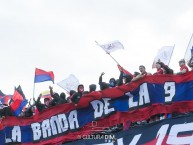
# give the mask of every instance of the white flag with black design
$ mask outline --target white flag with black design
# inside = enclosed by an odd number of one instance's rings
[[[157,63],[158,61],[159,60],[165,64],[165,65],[169,65],[170,60],[173,52],[174,46],[166,46],[162,47],[162,48],[158,50],[156,57],[155,56],[154,61],[152,67],[153,68],[155,68],[156,61]]]
[[[96,43],[101,47],[102,47],[105,52],[110,53],[119,49],[124,49],[123,45],[122,44],[122,43],[117,40],[115,41],[114,41],[104,44],[100,44]]]

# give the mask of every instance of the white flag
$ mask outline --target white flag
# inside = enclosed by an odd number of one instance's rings
[[[190,60],[192,51],[193,51],[193,33],[192,35],[187,48],[185,54],[184,58],[187,63],[189,60]]]
[[[77,91],[77,88],[79,84],[79,80],[72,74],[70,74],[69,77],[63,80],[56,84],[58,85],[62,88],[66,90],[68,92],[70,92],[70,90],[74,90]]]
[[[117,40],[116,41],[110,42],[106,44],[101,44],[103,45],[96,43],[101,47],[102,47],[105,52],[110,53],[116,50],[120,49],[124,49],[123,45],[122,44],[122,43]]]
[[[153,68],[155,68],[156,61],[157,63],[158,61],[159,60],[165,64],[165,65],[169,65],[170,60],[173,52],[174,46],[166,46],[162,47],[161,49],[159,49],[157,54],[155,58],[154,57],[154,61],[152,67]]]

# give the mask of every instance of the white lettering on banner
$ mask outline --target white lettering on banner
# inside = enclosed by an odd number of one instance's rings
[[[147,83],[142,83],[144,84],[140,85],[139,96],[139,105],[143,105],[149,103],[150,103],[149,93],[148,90]]]
[[[79,125],[77,115],[77,110],[72,110],[74,111],[71,111],[68,118],[70,125],[70,129],[75,130],[73,129],[79,128]]]
[[[123,142],[123,138],[119,138],[118,140],[117,138],[117,144],[120,145],[124,145]]]
[[[109,98],[103,98],[104,104],[104,111],[105,115],[106,115],[114,111],[116,110],[113,108],[109,108],[110,105],[109,100],[112,100]]]
[[[182,144],[186,144],[193,145],[193,137],[192,133],[190,136],[184,136],[186,137],[181,136],[181,137],[177,135],[181,132],[184,132],[193,131],[193,123],[188,123],[186,124],[181,124],[173,125],[171,128],[168,139],[166,143],[168,144],[177,145]]]
[[[9,138],[5,138],[5,142],[7,143],[11,143],[13,141]]]
[[[9,143],[14,142],[12,143],[17,142],[19,142],[17,143],[21,142],[21,131],[20,126],[14,126],[12,130],[12,137],[11,138],[7,138],[5,139],[6,143]]]
[[[53,135],[57,135],[58,133],[62,133],[61,128],[59,123],[58,116],[52,116],[50,120],[50,121],[52,132]]]
[[[92,106],[94,110],[94,118],[98,118],[102,116],[103,112],[103,106],[104,106],[102,102],[98,100],[95,100],[91,102]]]
[[[165,82],[164,86],[165,94],[165,102],[171,102],[175,94],[175,82]]]
[[[128,104],[129,108],[140,106],[142,106],[142,105],[150,103],[150,99],[147,83],[144,83],[139,86],[140,90],[139,88],[139,98],[135,103],[133,99],[134,97],[134,95],[130,92],[125,93],[125,95],[129,97],[128,100]],[[164,95],[165,99],[165,102],[171,102],[173,98],[175,95],[176,88],[175,87],[175,82],[165,82],[164,87],[164,91],[165,91]]]
[[[166,141],[166,144],[179,145],[185,145],[183,144],[193,145],[193,134],[189,133],[191,135],[185,136],[179,136],[180,133],[185,132],[193,132],[193,123],[187,123],[185,124],[180,124],[172,125],[170,130],[171,131],[167,130],[170,128],[169,125],[169,124],[162,125],[158,131],[156,136],[157,140],[156,145],[162,145],[164,140]],[[115,141],[117,141],[117,145],[137,145],[142,135],[143,134],[138,134],[134,136],[130,142],[130,143],[126,141],[124,143],[124,138],[120,138]],[[169,135],[167,137],[166,135],[168,131],[169,131]],[[104,144],[97,144],[100,145],[106,145],[106,143],[102,143]],[[124,137],[127,138],[127,136]]]
[[[109,101],[112,99],[108,98],[104,98],[102,99],[104,102],[97,100],[93,100],[95,101],[90,102],[94,110],[94,117],[95,119],[100,117],[104,114],[107,115],[116,110],[113,108],[109,108],[110,104]]]
[[[50,119],[46,119],[41,122],[43,123],[32,123],[31,126],[33,133],[33,140],[36,141],[40,140],[42,138],[47,138],[51,136],[66,132],[67,131],[70,129],[73,130],[79,128],[79,125],[77,115],[77,110],[74,110],[69,113],[68,120],[65,114],[60,114],[56,116],[52,116]]]
[[[17,142],[21,142],[21,131],[19,126],[14,126],[12,132],[12,139],[16,141]]]
[[[137,145],[137,143],[139,140],[142,134],[138,134],[137,136],[136,134],[132,140],[129,145]]]
[[[40,123],[32,123],[31,126],[33,133],[33,140],[35,141],[40,139],[41,138],[41,134]]]
[[[185,136],[185,137],[177,135],[181,132],[186,132],[193,131],[193,123],[187,123],[185,124],[177,124],[172,126],[170,130],[169,135],[168,135],[166,143],[168,144],[177,145],[182,144],[186,144],[193,145],[193,137],[192,133],[190,136]],[[156,138],[158,137],[158,139],[156,145],[160,145],[162,144],[168,130],[169,126],[169,124],[166,124],[162,126],[161,127],[158,132]]]
[[[42,123],[42,127],[41,125],[42,128],[43,138],[46,138],[51,136],[51,131],[49,119],[44,120]]]
[[[65,114],[59,114],[58,117],[59,122],[61,130],[63,131],[61,132],[66,132],[67,131],[69,127],[67,119]]]
[[[138,106],[138,102],[134,102],[133,100],[134,96],[129,92],[128,91],[125,95],[129,96],[129,98],[128,103],[129,101],[128,105],[129,103],[129,108],[135,107]]]
[[[164,139],[164,138],[166,135],[169,125],[170,124],[166,124],[162,126],[161,127],[158,132],[156,136],[157,139],[158,137],[156,144],[157,145],[162,145],[162,143]]]
[[[137,136],[136,134],[132,140],[129,145],[137,145],[137,143],[139,140],[142,134],[138,134]],[[125,145],[123,142],[123,138],[121,138],[117,140],[117,144],[120,145]]]

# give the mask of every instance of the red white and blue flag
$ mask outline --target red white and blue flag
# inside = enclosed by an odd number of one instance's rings
[[[36,68],[35,73],[34,83],[37,83],[47,81],[52,81],[54,84],[54,73],[51,71],[48,72],[40,69]]]
[[[2,104],[8,105],[10,100],[12,97],[12,95],[8,95],[4,94],[0,89],[0,100]]]
[[[10,106],[15,116],[19,116],[23,109],[27,104],[28,102],[26,98],[25,100],[25,95],[24,95],[22,90],[20,86],[17,88],[15,88],[15,91],[12,97],[12,101],[13,101]]]

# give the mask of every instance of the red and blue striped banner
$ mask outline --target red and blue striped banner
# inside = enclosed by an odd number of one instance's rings
[[[193,111],[193,71],[183,75],[166,75],[148,76],[138,81],[125,85],[91,93],[83,96],[76,107],[73,103],[67,104],[62,104],[48,109],[30,118],[25,118],[7,117],[3,119],[0,125],[0,144],[17,143],[21,143],[25,145],[35,144],[39,145],[48,144],[55,144],[75,140],[82,134],[87,135],[103,130],[103,129],[114,125],[131,121],[138,121],[146,119],[153,115],[162,113],[185,112]]]

